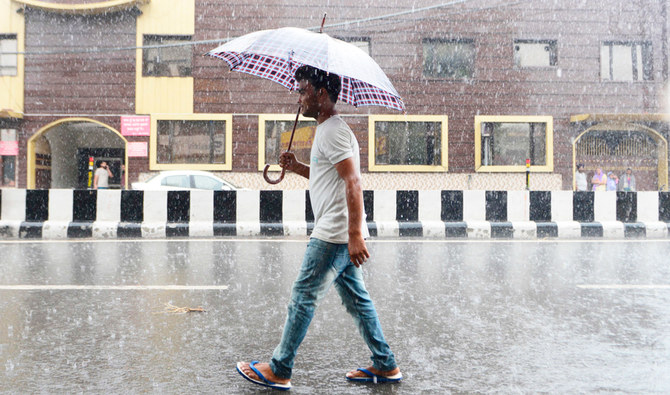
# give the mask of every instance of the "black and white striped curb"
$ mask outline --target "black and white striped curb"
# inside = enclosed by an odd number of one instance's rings
[[[137,238],[247,236],[308,236],[311,232],[314,218],[307,191],[176,191],[82,190],[57,189],[45,190],[1,189],[0,194],[0,238],[32,238],[51,239],[74,238]],[[670,223],[670,192],[598,192],[542,191],[418,190],[368,190],[363,193],[368,226],[372,237],[479,238],[570,238],[591,237],[614,238],[668,238]]]

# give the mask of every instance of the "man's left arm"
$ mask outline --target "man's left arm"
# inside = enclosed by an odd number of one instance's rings
[[[349,241],[348,246],[350,257],[356,267],[360,267],[366,260],[370,256],[365,244],[361,230],[363,217],[363,197],[360,177],[356,171],[353,158],[350,157],[335,164],[335,167],[340,177],[344,180],[346,188],[346,196],[348,211],[348,225]]]

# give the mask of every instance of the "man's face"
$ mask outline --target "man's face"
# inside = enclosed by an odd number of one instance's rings
[[[317,93],[312,85],[308,81],[304,80],[300,80],[298,92],[299,92],[299,103],[302,107],[302,114],[307,117],[317,118],[320,110],[320,105],[317,98]]]
[[[101,167],[103,168],[107,168],[107,163],[103,161],[102,163],[101,161]]]

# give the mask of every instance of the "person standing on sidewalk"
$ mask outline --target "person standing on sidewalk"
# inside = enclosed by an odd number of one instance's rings
[[[106,161],[102,161],[99,165],[94,174],[94,189],[109,189],[109,178],[114,176],[110,169]]]
[[[326,294],[331,285],[335,285],[344,305],[353,318],[364,340],[371,352],[372,365],[367,368],[350,371],[346,375],[347,380],[361,382],[396,382],[402,379],[395,357],[384,337],[375,307],[364,284],[361,267],[370,256],[364,239],[368,234],[364,211],[360,172],[359,145],[351,129],[336,111],[335,106],[341,87],[340,76],[308,66],[302,66],[294,73],[299,85],[299,102],[304,116],[315,118],[318,124],[312,146],[309,164],[299,162],[293,153],[283,153],[280,158],[280,166],[309,179],[309,192],[315,220],[314,228],[297,278],[294,282],[282,337],[269,363],[239,362],[236,369],[246,379],[257,384],[285,391],[291,387],[290,380],[297,350],[304,338],[318,304]]]

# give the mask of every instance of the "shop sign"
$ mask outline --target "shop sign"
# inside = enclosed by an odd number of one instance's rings
[[[121,134],[124,136],[150,136],[151,126],[151,116],[121,116]]]
[[[127,142],[127,157],[148,157],[148,142]]]
[[[19,149],[18,142],[19,141],[0,141],[0,156],[18,156]]]

